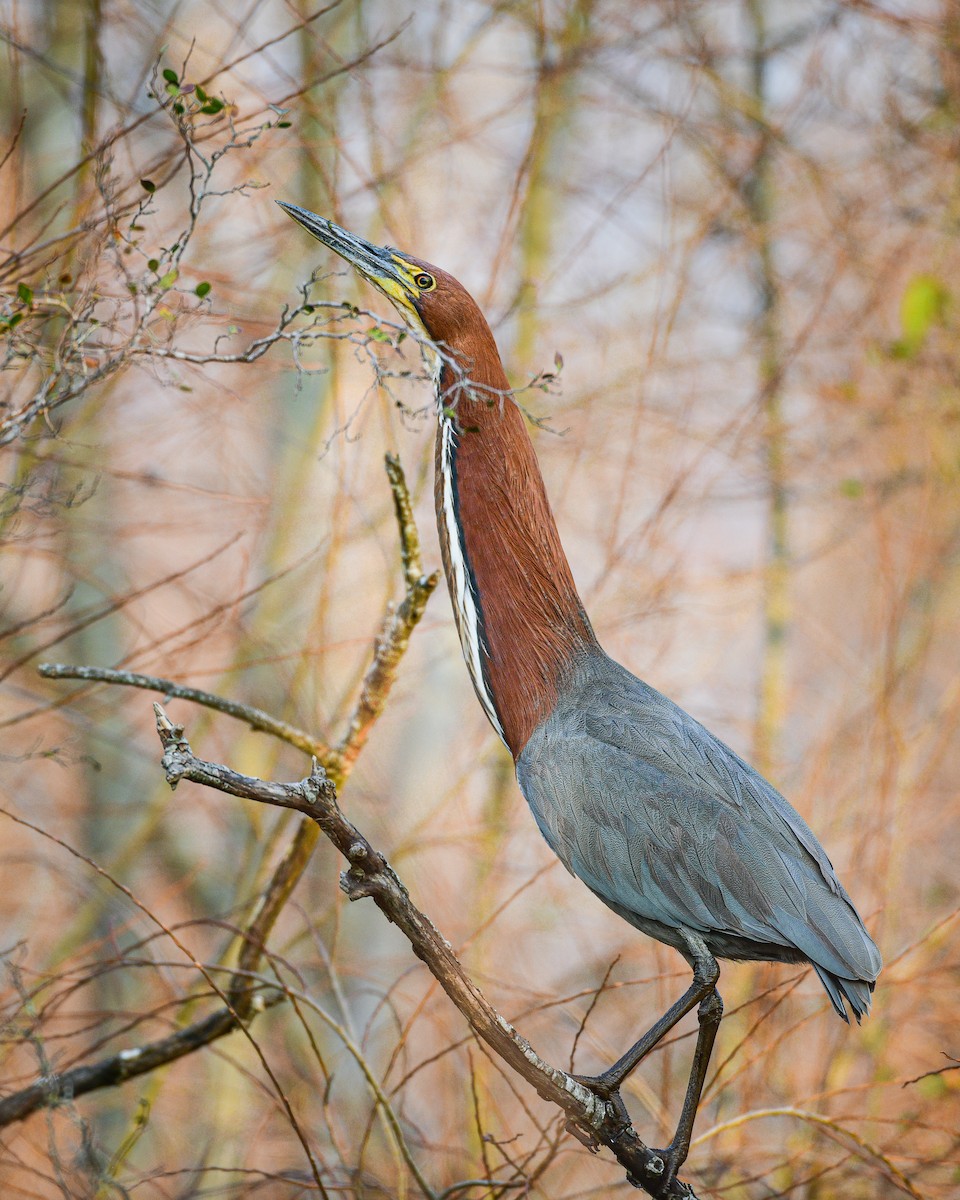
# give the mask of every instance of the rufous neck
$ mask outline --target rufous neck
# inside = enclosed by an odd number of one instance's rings
[[[579,597],[548,500],[536,456],[523,417],[511,395],[497,353],[486,348],[471,361],[485,364],[482,374],[466,363],[467,382],[447,363],[438,380],[439,426],[437,441],[436,504],[445,567],[464,654],[480,701],[495,728],[516,758],[535,729],[552,712],[569,671],[578,658],[597,644]]]

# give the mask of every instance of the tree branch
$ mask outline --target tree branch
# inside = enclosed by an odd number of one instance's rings
[[[413,516],[410,498],[399,459],[389,453],[384,461],[393,494],[395,510],[399,530],[402,568],[407,588],[405,597],[393,613],[389,613],[378,641],[373,659],[361,686],[360,696],[344,737],[335,750],[336,766],[342,778],[349,771],[365,744],[373,725],[382,712],[410,637],[438,581],[438,572],[424,576],[421,563],[419,536]]]
[[[238,1014],[230,1008],[223,1007],[166,1037],[137,1048],[128,1048],[93,1063],[83,1064],[62,1073],[50,1074],[31,1085],[0,1099],[0,1128],[24,1119],[41,1108],[53,1107],[60,1103],[99,1089],[115,1086],[189,1054],[236,1030],[241,1023]],[[284,1001],[285,996],[280,989],[260,994],[260,1008],[265,1009]]]
[[[546,1100],[565,1111],[571,1131],[594,1151],[605,1144],[625,1168],[630,1182],[657,1198],[694,1197],[688,1185],[673,1179],[663,1186],[664,1159],[640,1140],[621,1106],[603,1100],[570,1075],[544,1061],[521,1034],[496,1011],[471,979],[431,920],[412,903],[407,889],[387,860],[339,810],[335,785],[316,761],[310,775],[296,783],[274,783],[239,774],[227,767],[196,758],[180,726],[173,724],[158,703],[154,705],[163,752],[162,764],[172,788],[187,779],[235,796],[303,812],[337,848],[350,864],[339,880],[342,889],[351,901],[369,897],[403,935],[479,1038]]]
[[[396,457],[387,455],[387,471],[397,515],[403,574],[407,586],[402,602],[388,611],[346,733],[334,751],[308,734],[251,707],[160,678],[100,667],[44,664],[38,669],[47,678],[72,678],[139,687],[199,703],[236,718],[292,744],[318,758],[335,786],[343,786],[374,724],[384,708],[402,656],[437,581],[437,575],[422,576],[419,541],[402,467]],[[244,930],[237,964],[226,991],[228,1006],[169,1037],[39,1082],[0,1100],[0,1127],[58,1102],[148,1072],[234,1030],[255,1015],[263,997],[253,987],[270,932],[306,868],[319,837],[319,827],[311,820],[300,824]],[[282,791],[271,802],[283,805]]]
[[[268,733],[314,757],[327,765],[332,753],[325,743],[305,731],[273,717],[262,710],[198,689],[179,684],[167,679],[116,669],[58,663],[40,663],[36,669],[41,676],[52,679],[74,679],[92,682],[103,682],[159,692],[168,698],[188,700],[243,721],[255,730]]]

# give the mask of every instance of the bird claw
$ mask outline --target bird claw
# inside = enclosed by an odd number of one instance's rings
[[[565,1124],[565,1131],[574,1137],[591,1152],[595,1154],[599,1152],[601,1144],[592,1130],[587,1129],[570,1119]]]

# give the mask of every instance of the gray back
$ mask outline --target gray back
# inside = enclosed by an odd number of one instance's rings
[[[670,700],[598,651],[582,657],[551,716],[538,727],[517,760],[517,778],[542,833],[564,864],[614,910],[638,928],[687,953],[677,930],[680,925],[701,935],[714,955],[736,959],[809,960],[816,968],[840,1014],[846,1016],[837,988],[847,997],[857,1016],[869,1009],[869,992],[881,966],[880,955],[814,834],[787,801],[750,766]]]

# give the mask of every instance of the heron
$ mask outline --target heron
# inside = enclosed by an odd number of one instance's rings
[[[436,392],[435,504],[443,563],[464,658],[480,705],[513,757],[518,784],[546,841],[567,869],[628,924],[680,952],[693,972],[689,988],[620,1059],[599,1074],[576,1078],[625,1113],[619,1089],[636,1067],[685,1015],[697,1008],[697,1039],[677,1129],[662,1155],[667,1184],[684,1163],[722,1012],[717,959],[811,964],[838,1015],[846,1021],[867,1015],[882,958],[827,855],[805,821],[770,782],[683,709],[608,656],[600,646],[576,588],[523,415],[512,395],[492,331],[475,300],[451,274],[408,253],[373,244],[313,212],[281,202],[286,213],[385,295],[420,341],[432,368]]]

